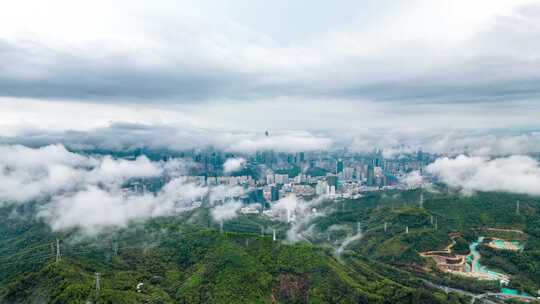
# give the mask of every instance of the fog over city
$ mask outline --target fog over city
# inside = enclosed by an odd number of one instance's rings
[[[173,213],[190,207],[197,198],[219,190],[180,179],[197,166],[185,157],[171,157],[178,167],[171,170],[172,163],[148,159],[142,151],[167,151],[171,153],[215,149],[226,154],[212,169],[226,177],[255,167],[252,158],[263,150],[278,153],[379,153],[387,160],[421,152],[433,155],[434,161],[386,172],[383,163],[377,165],[383,172],[369,173],[352,162],[347,164],[359,185],[372,173],[383,180],[370,186],[390,186],[386,174],[392,174],[403,185],[422,185],[426,176],[468,193],[476,191],[505,191],[538,195],[540,171],[535,155],[540,151],[540,59],[540,4],[536,1],[410,1],[406,2],[368,0],[358,1],[275,1],[271,4],[261,1],[156,1],[150,6],[143,1],[68,1],[40,2],[24,0],[6,4],[0,15],[6,25],[0,28],[0,197],[12,203],[36,200],[47,201],[38,215],[56,228],[77,226],[89,229],[110,224],[126,225],[129,220]],[[166,175],[170,179],[152,194],[122,195],[121,190],[130,179],[160,177]],[[217,221],[231,218],[242,205],[235,199],[211,211]],[[130,160],[108,155],[93,155],[96,151],[134,154]],[[257,170],[271,175],[274,168],[265,160]],[[305,173],[313,163],[294,161]],[[79,221],[80,214],[92,214],[94,209],[104,212]],[[235,184],[219,191],[234,191]]]

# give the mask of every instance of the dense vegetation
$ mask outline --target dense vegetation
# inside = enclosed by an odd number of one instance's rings
[[[438,273],[428,260],[422,259],[418,253],[423,251],[443,249],[450,244],[449,233],[460,232],[464,236],[455,238],[456,243],[452,249],[459,254],[469,254],[469,244],[480,236],[495,237],[518,240],[525,244],[525,251],[516,253],[490,249],[485,246],[478,247],[483,255],[482,263],[495,270],[499,270],[512,276],[510,287],[535,295],[540,283],[539,265],[540,261],[540,224],[538,212],[539,198],[505,193],[477,193],[471,196],[466,196],[450,191],[443,191],[439,193],[424,192],[425,200],[423,208],[418,208],[419,191],[376,192],[369,194],[358,200],[346,200],[336,203],[333,212],[317,220],[316,225],[322,232],[333,226],[345,226],[344,230],[323,234],[319,242],[332,244],[332,240],[342,238],[353,234],[359,221],[364,228],[364,237],[360,243],[352,244],[350,248],[366,257],[412,271],[431,267],[431,272],[417,275],[442,284],[477,292],[498,290],[498,283],[480,281]],[[523,230],[523,234],[501,231],[489,231],[490,228]],[[520,210],[516,210],[516,201],[520,201]],[[387,225],[387,230],[382,229],[385,221]],[[407,226],[409,233],[404,233]]]
[[[43,249],[49,257],[34,267],[23,270],[19,268],[2,268],[2,303],[84,303],[88,301],[98,303],[334,303],[461,303],[458,296],[424,292],[417,288],[422,284],[408,279],[392,279],[368,261],[356,257],[349,267],[340,263],[333,257],[332,250],[310,245],[285,245],[254,234],[230,233],[220,233],[216,230],[186,225],[164,219],[151,222],[144,226],[115,233],[114,241],[120,243],[116,250],[110,246],[112,240],[104,238],[70,243],[65,239],[62,246],[64,251],[62,261],[55,262],[49,248],[33,246],[38,253]],[[3,239],[4,244],[23,242],[27,233]],[[95,272],[100,274],[100,291],[96,290]],[[33,226],[46,232],[48,228],[35,222]],[[135,286],[143,282],[139,293]]]
[[[351,244],[350,248],[364,256],[408,270],[412,272],[422,270],[424,274],[417,274],[433,281],[442,282],[446,285],[477,292],[484,290],[498,291],[498,285],[439,273],[429,260],[421,258],[419,253],[423,251],[445,249],[451,242],[449,233],[460,233],[464,236],[455,238],[454,252],[461,254],[469,254],[469,244],[480,236],[495,237],[517,240],[525,244],[525,251],[517,253],[502,251],[486,252],[487,247],[479,245],[481,253],[485,253],[482,263],[512,276],[511,286],[534,295],[540,284],[540,217],[537,210],[540,206],[540,198],[506,193],[479,193],[469,196],[465,196],[447,189],[443,189],[436,192],[423,191],[424,201],[423,208],[419,208],[420,190],[375,192],[368,194],[357,200],[344,200],[336,204],[335,211],[316,222],[322,232],[333,225],[348,225],[349,229],[342,233],[342,237],[353,232],[359,221],[364,228],[364,236],[361,242]],[[523,234],[501,231],[489,231],[490,228],[522,230]],[[517,201],[521,202],[519,212],[515,209]],[[386,233],[383,228],[386,221],[387,225]]]
[[[207,209],[199,209],[181,217],[157,219],[92,237],[81,238],[77,231],[51,232],[47,225],[35,219],[36,204],[0,208],[0,303],[170,303],[462,303],[468,300],[453,293],[447,295],[434,289],[427,289],[422,280],[480,293],[489,290],[497,291],[497,284],[438,273],[431,261],[420,257],[419,252],[443,249],[450,244],[449,232],[460,232],[464,236],[455,238],[454,250],[463,254],[468,253],[468,244],[480,235],[519,238],[525,245],[524,251],[515,253],[495,250],[481,245],[482,263],[512,276],[511,286],[534,295],[540,283],[540,218],[537,213],[539,198],[499,193],[480,193],[470,196],[444,191],[438,193],[424,192],[424,207],[418,208],[420,190],[369,193],[360,199],[325,202],[318,207],[326,213],[310,223],[308,238],[312,243],[286,244],[261,235],[271,227],[277,230],[278,238],[285,239],[287,224],[273,222],[254,216],[242,216],[225,223],[225,233],[219,233],[219,226],[210,220]],[[337,258],[335,249],[348,237],[356,233],[360,222],[363,238],[347,246],[341,256]],[[486,230],[488,227],[524,230],[523,236],[512,236]],[[62,261],[55,262],[55,238],[61,239]],[[96,290],[96,272],[100,277],[100,291]],[[517,199],[520,203],[519,213],[514,209]]]

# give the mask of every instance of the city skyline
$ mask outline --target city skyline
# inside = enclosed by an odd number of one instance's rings
[[[434,153],[465,152],[481,155],[525,154],[540,151],[539,125],[537,36],[539,3],[535,1],[443,1],[437,4],[430,1],[412,1],[405,4],[392,1],[339,1],[332,5],[319,1],[277,1],[270,4],[258,1],[158,1],[149,6],[143,1],[92,1],[57,1],[47,4],[27,0],[8,4],[0,17],[8,25],[0,28],[0,112],[0,142],[38,145],[61,142],[69,146],[94,145],[106,148],[142,145],[175,149],[214,146],[232,151],[281,150],[315,150],[346,147],[358,151],[369,151],[375,147],[398,151],[402,146],[408,151],[423,149]],[[271,138],[265,138],[264,130],[270,130]]]

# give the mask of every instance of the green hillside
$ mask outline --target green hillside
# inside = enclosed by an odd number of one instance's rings
[[[214,229],[182,224],[175,220],[161,219],[146,224],[115,232],[113,240],[104,235],[93,240],[73,241],[74,235],[64,233],[62,243],[62,259],[57,263],[50,245],[55,236],[45,225],[35,222],[30,230],[14,225],[2,229],[13,232],[3,234],[2,247],[14,249],[23,244],[33,249],[30,255],[14,256],[9,264],[2,265],[1,303],[242,303],[421,303],[460,303],[457,295],[447,295],[436,292],[428,293],[421,291],[421,281],[399,278],[392,278],[383,272],[391,272],[364,259],[350,257],[351,263],[343,264],[334,259],[333,249],[305,244],[287,245],[255,234],[237,233],[220,233]],[[96,273],[99,273],[100,289],[96,290]],[[139,292],[135,286],[143,282]],[[119,243],[115,251],[112,242]],[[3,258],[10,258],[5,251]],[[38,256],[43,259],[29,259]]]
[[[496,193],[479,193],[468,197],[449,192],[425,193],[424,209],[417,206],[419,191],[395,191],[369,194],[359,199],[324,203],[319,207],[326,215],[314,219],[310,224],[309,242],[293,244],[272,240],[267,227],[276,228],[278,239],[284,240],[288,226],[255,216],[241,216],[225,223],[225,232],[220,234],[219,225],[211,221],[207,209],[203,208],[176,217],[160,218],[84,238],[76,231],[54,232],[35,217],[36,207],[30,205],[0,208],[0,303],[136,303],[428,303],[466,303],[466,299],[425,287],[423,280],[479,293],[498,290],[497,284],[438,273],[431,261],[420,257],[419,252],[442,249],[451,243],[447,233],[461,232],[464,236],[456,239],[455,249],[467,253],[469,241],[480,235],[509,237],[509,233],[484,230],[490,228],[522,229],[525,233],[520,237],[525,246],[524,252],[510,253],[491,250],[483,245],[479,248],[483,255],[482,263],[512,275],[511,287],[533,294],[539,285],[540,219],[537,213],[538,201],[534,197]],[[345,247],[341,256],[336,257],[336,250],[346,238],[355,233],[359,222],[364,236]],[[60,262],[55,262],[57,237],[60,244],[62,256]],[[513,210],[517,199],[521,204],[519,215]],[[100,289],[96,290],[96,273],[99,273]]]

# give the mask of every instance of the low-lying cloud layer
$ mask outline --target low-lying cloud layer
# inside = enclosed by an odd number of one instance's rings
[[[210,147],[225,151],[239,153],[253,153],[260,150],[271,150],[284,152],[316,151],[331,148],[333,142],[328,136],[306,131],[290,131],[284,130],[271,132],[269,136],[265,135],[265,130],[255,131],[232,131],[198,128],[187,126],[178,126],[152,125],[125,123],[115,123],[110,126],[84,131],[62,131],[36,130],[19,132],[14,136],[4,136],[0,130],[0,143],[11,144],[22,144],[37,147],[56,143],[60,143],[74,150],[85,150],[102,149],[116,151],[133,151],[141,148],[160,149],[167,149],[173,151],[186,151],[192,149],[204,149]]]
[[[37,200],[39,204],[38,217],[49,223],[53,230],[80,228],[83,233],[94,234],[112,227],[124,227],[133,221],[139,221],[160,216],[169,216],[195,208],[206,198],[211,206],[237,197],[243,193],[243,188],[226,186],[208,187],[187,181],[182,176],[186,174],[190,164],[183,160],[175,159],[164,162],[153,162],[142,156],[133,160],[115,159],[109,156],[97,157],[70,152],[61,145],[53,145],[35,149],[22,146],[0,146],[0,203],[5,204],[21,204]],[[156,193],[141,191],[133,191],[123,187],[129,179],[160,178],[165,176],[170,180]]]
[[[33,201],[38,203],[38,217],[49,223],[53,230],[78,228],[84,233],[95,234],[112,227],[124,227],[133,221],[141,221],[158,216],[170,216],[198,207],[204,200],[210,204],[212,218],[218,222],[234,218],[242,204],[234,200],[244,194],[243,187],[222,185],[210,187],[187,181],[185,175],[192,164],[182,159],[154,162],[143,156],[130,160],[113,158],[109,156],[92,156],[71,152],[61,145],[52,145],[36,148],[17,145],[0,145],[0,203],[5,204],[22,204]],[[525,194],[540,195],[540,164],[530,156],[516,155],[496,158],[460,155],[454,158],[442,157],[426,167],[426,171],[451,187],[460,188],[466,195],[476,191],[500,191]],[[273,204],[271,210],[275,218],[291,224],[286,238],[293,242],[309,239],[314,234],[314,220],[328,211],[317,210],[326,197],[306,201],[290,195]],[[168,180],[158,192],[136,191],[125,188],[125,183],[133,179],[164,178]],[[403,181],[412,187],[416,187],[424,182],[418,172],[413,172]],[[242,166],[244,159],[230,159],[226,170],[231,173]]]
[[[345,148],[353,152],[370,152],[381,148],[385,157],[390,158],[419,151],[447,155],[465,154],[479,156],[500,156],[535,153],[540,152],[540,131],[531,130],[513,131],[494,129],[480,129],[442,130],[427,128],[420,131],[408,131],[403,128],[399,129],[391,128],[340,131],[336,130],[314,131],[284,130],[270,130],[269,135],[265,135],[265,129],[243,131],[200,128],[194,128],[190,126],[137,124],[131,123],[114,123],[109,126],[86,130],[56,131],[44,129],[28,130],[20,130],[12,135],[0,129],[0,144],[20,144],[37,147],[60,143],[72,150],[81,151],[99,149],[124,152],[142,149],[164,149],[172,151],[184,151],[195,149],[215,148],[226,152],[251,154],[263,150],[272,150],[278,152],[303,152],[339,149]],[[396,128],[400,128],[400,122],[396,120]]]
[[[382,148],[385,157],[394,157],[403,154],[415,153],[420,150],[430,153],[456,156],[465,153],[469,155],[480,156],[504,156],[516,154],[523,154],[538,153],[540,150],[540,132],[527,130],[511,132],[500,130],[466,130],[442,131],[428,129],[421,132],[415,132],[405,133],[398,130],[390,130],[383,132],[375,132],[371,134],[359,134],[355,136],[349,146],[351,150],[359,152],[368,152],[373,150],[373,147]]]
[[[95,234],[107,228],[126,227],[131,221],[142,221],[150,218],[162,216],[171,216],[197,207],[196,201],[200,203],[209,190],[208,188],[185,183],[178,178],[169,182],[158,194],[146,193],[135,193],[127,194],[123,193],[117,188],[101,188],[94,186],[88,186],[83,190],[67,194],[53,196],[52,200],[41,207],[38,217],[42,218],[50,224],[53,230],[60,230],[74,228],[80,228],[84,233]]]
[[[163,170],[161,164],[153,163],[143,156],[131,161],[114,159],[108,156],[99,158],[85,156],[67,151],[63,145],[51,145],[36,149],[32,149],[22,146],[0,146],[0,200],[6,201],[23,202],[31,200],[42,199],[58,193],[76,191],[91,185],[119,186],[128,179],[136,177],[141,178],[155,177],[161,174]]]
[[[455,158],[450,158],[446,157],[438,159],[427,167],[427,172],[437,177],[443,182],[452,187],[460,188],[466,193],[471,193],[475,191],[498,191],[536,195],[540,195],[540,166],[537,160],[530,157],[517,155],[513,156],[492,159],[485,157],[472,157],[461,155]]]

